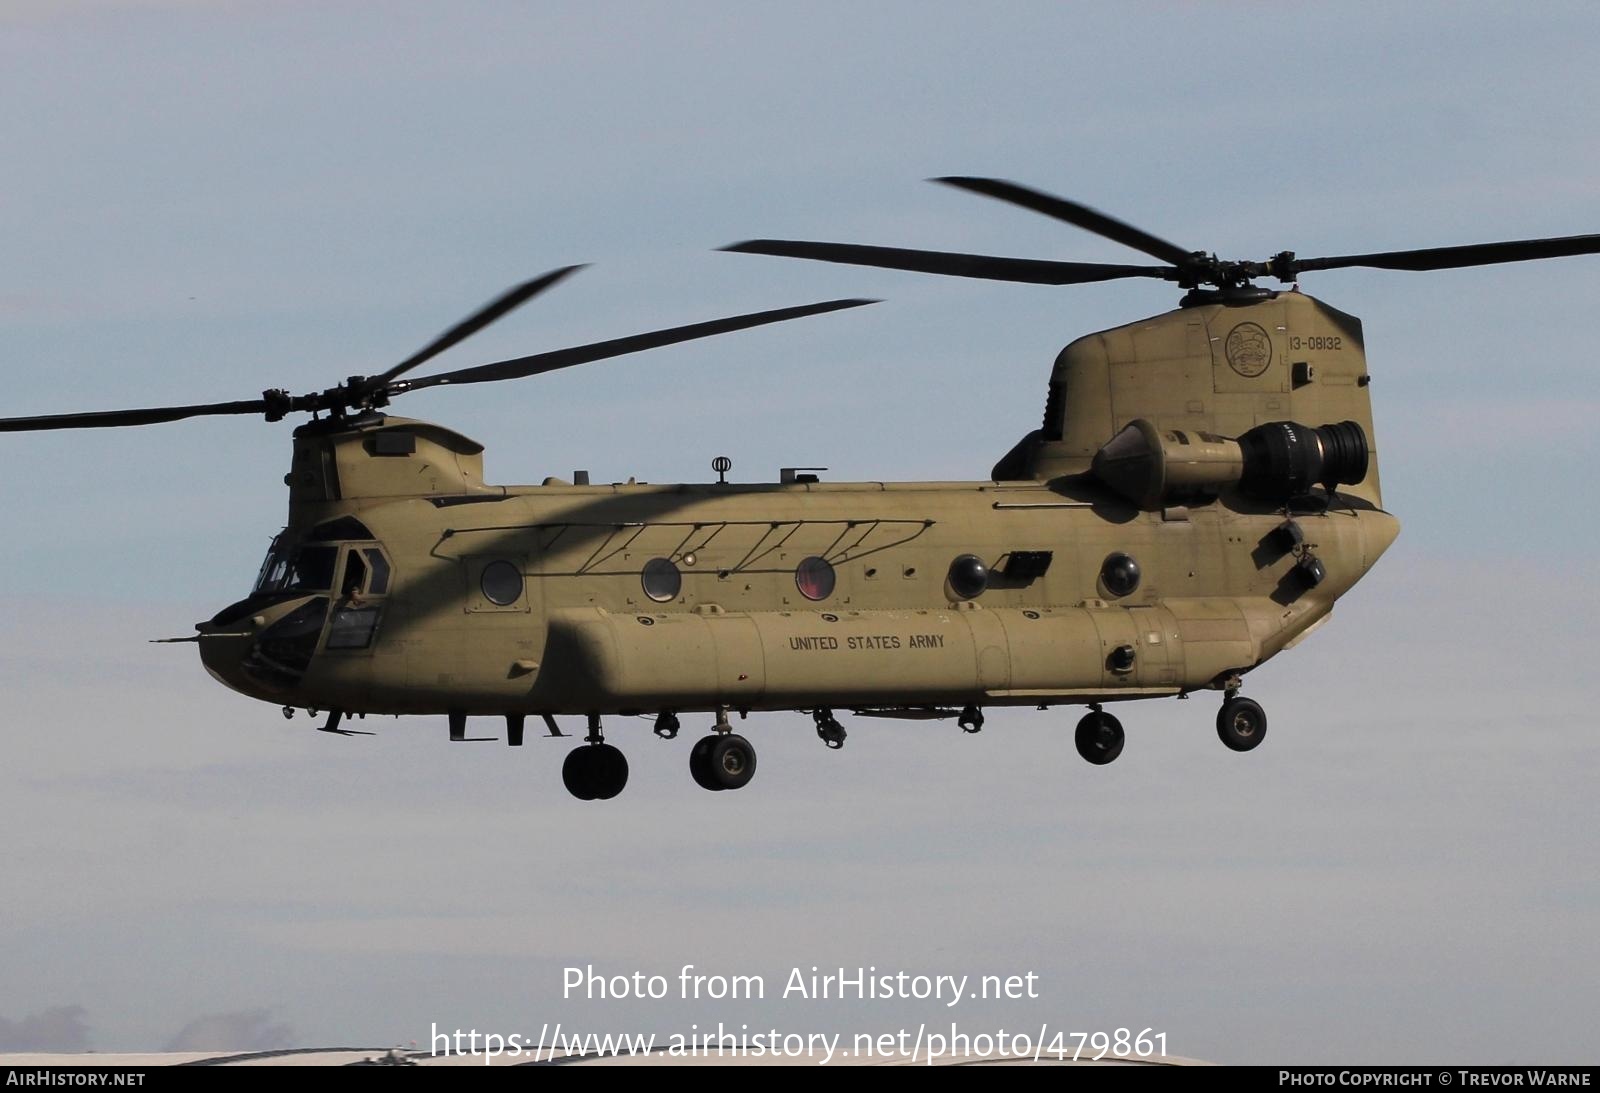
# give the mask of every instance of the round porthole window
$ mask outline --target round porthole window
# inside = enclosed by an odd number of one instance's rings
[[[506,606],[513,604],[520,598],[523,588],[523,577],[518,568],[510,562],[501,560],[492,562],[483,569],[480,580],[480,588],[485,598],[495,605]]]
[[[676,598],[681,590],[682,580],[680,570],[670,559],[657,557],[647,562],[642,569],[641,579],[644,592],[652,600],[658,602],[667,602]]]
[[[811,556],[801,561],[796,569],[795,578],[798,590],[809,600],[817,601],[827,598],[834,590],[836,582],[836,574],[833,566],[821,557]]]
[[[1119,552],[1108,555],[1103,563],[1101,571],[1101,580],[1106,591],[1113,597],[1127,596],[1136,591],[1140,584],[1141,570],[1136,560],[1129,554]]]
[[[972,599],[982,594],[986,588],[989,572],[984,562],[975,555],[966,554],[958,557],[952,562],[948,577],[952,591],[961,599]]]

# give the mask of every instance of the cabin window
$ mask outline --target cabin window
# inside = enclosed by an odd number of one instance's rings
[[[1131,555],[1117,551],[1107,556],[1103,563],[1101,571],[1101,580],[1106,592],[1113,597],[1122,597],[1132,594],[1139,586],[1141,575],[1140,566]]]
[[[801,561],[796,569],[795,578],[797,587],[801,594],[809,600],[818,601],[826,598],[833,593],[836,583],[836,574],[833,566],[820,556],[810,556]]]
[[[507,606],[513,604],[521,597],[523,589],[523,577],[518,568],[510,562],[499,560],[490,563],[483,569],[480,580],[480,587],[484,596],[489,602],[498,606]]]
[[[952,590],[960,599],[972,599],[982,594],[986,589],[989,576],[989,569],[982,560],[974,555],[967,554],[957,557],[951,564],[948,579]]]
[[[680,570],[671,560],[657,557],[645,564],[641,572],[641,581],[644,592],[654,602],[667,602],[676,598],[681,591],[682,579]]]

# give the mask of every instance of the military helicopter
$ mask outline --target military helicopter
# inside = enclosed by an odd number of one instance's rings
[[[730,482],[721,456],[711,484],[604,484],[548,478],[535,487],[485,484],[480,445],[449,428],[384,412],[395,396],[434,387],[515,379],[668,344],[873,303],[847,298],[680,327],[417,378],[408,373],[573,273],[568,266],[516,287],[390,370],[296,397],[279,389],[239,402],[0,419],[0,432],[145,425],[211,415],[313,416],[294,429],[288,518],[248,595],[195,627],[202,663],[225,686],[293,712],[328,713],[319,731],[352,736],[351,716],[445,714],[450,741],[470,741],[468,717],[504,717],[506,743],[521,746],[529,714],[561,737],[557,716],[583,716],[588,731],[563,764],[564,786],[580,800],[612,799],[627,785],[628,760],[603,734],[605,717],[650,715],[657,737],[676,738],[684,714],[710,715],[712,729],[690,749],[690,775],[708,791],[740,789],[754,776],[757,752],[729,719],[756,711],[803,711],[830,749],[846,742],[838,710],[869,718],[950,719],[975,734],[989,706],[1088,707],[1073,733],[1078,752],[1096,766],[1117,759],[1125,739],[1109,703],[1220,691],[1217,734],[1235,752],[1257,748],[1268,728],[1262,706],[1239,693],[1246,674],[1309,635],[1397,537],[1400,524],[1382,506],[1361,322],[1297,290],[1301,272],[1346,267],[1429,270],[1600,252],[1600,235],[1303,259],[1285,251],[1265,261],[1229,261],[1178,246],[1085,206],[1001,180],[948,177],[937,181],[1037,211],[1145,252],[1159,265],[1060,262],[819,242],[756,239],[723,249],[1006,281],[1065,285],[1138,277],[1171,281],[1187,291],[1176,310],[1073,340],[1055,360],[1041,426],[1025,434],[981,481],[824,483],[812,468],[786,468],[775,482]],[[1267,276],[1294,287],[1283,292],[1253,284]]]

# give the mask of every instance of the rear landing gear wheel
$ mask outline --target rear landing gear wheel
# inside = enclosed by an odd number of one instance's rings
[[[598,769],[596,800],[609,800],[620,794],[626,786],[629,775],[629,766],[624,755],[618,748],[609,744],[593,745],[596,757],[593,761]]]
[[[1104,765],[1114,761],[1120,754],[1124,745],[1125,735],[1119,719],[1100,710],[1094,710],[1081,719],[1075,730],[1075,744],[1081,756],[1092,765]]]
[[[609,800],[620,794],[626,785],[629,773],[628,763],[622,752],[611,744],[585,744],[570,752],[563,765],[563,781],[569,793],[581,800]]]
[[[1260,704],[1248,698],[1236,696],[1226,700],[1219,711],[1217,719],[1217,729],[1219,737],[1228,748],[1240,752],[1252,750],[1262,742],[1267,728],[1267,718]]]

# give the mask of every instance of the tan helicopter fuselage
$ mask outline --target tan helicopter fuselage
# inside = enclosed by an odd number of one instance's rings
[[[1074,341],[1056,360],[1044,424],[1003,459],[992,481],[910,483],[778,483],[485,486],[480,445],[439,426],[391,417],[315,422],[296,431],[288,526],[276,547],[283,581],[199,626],[206,667],[231,688],[275,704],[366,713],[538,714],[844,708],[879,709],[1105,702],[1223,686],[1289,646],[1319,622],[1394,540],[1399,524],[1381,508],[1375,449],[1363,479],[1314,504],[1253,496],[1240,488],[1232,440],[1265,423],[1356,424],[1373,436],[1360,322],[1293,291],[1255,302],[1193,306]],[[1139,453],[1117,473],[1095,455],[1127,428],[1163,450],[1158,466]],[[1139,579],[1131,591],[1107,586],[1106,560],[1116,554],[1135,560]],[[294,588],[292,557],[309,545],[318,548],[317,563]],[[973,573],[987,571],[979,592],[952,576]],[[1304,580],[1308,556],[1321,564],[1317,583]]]

